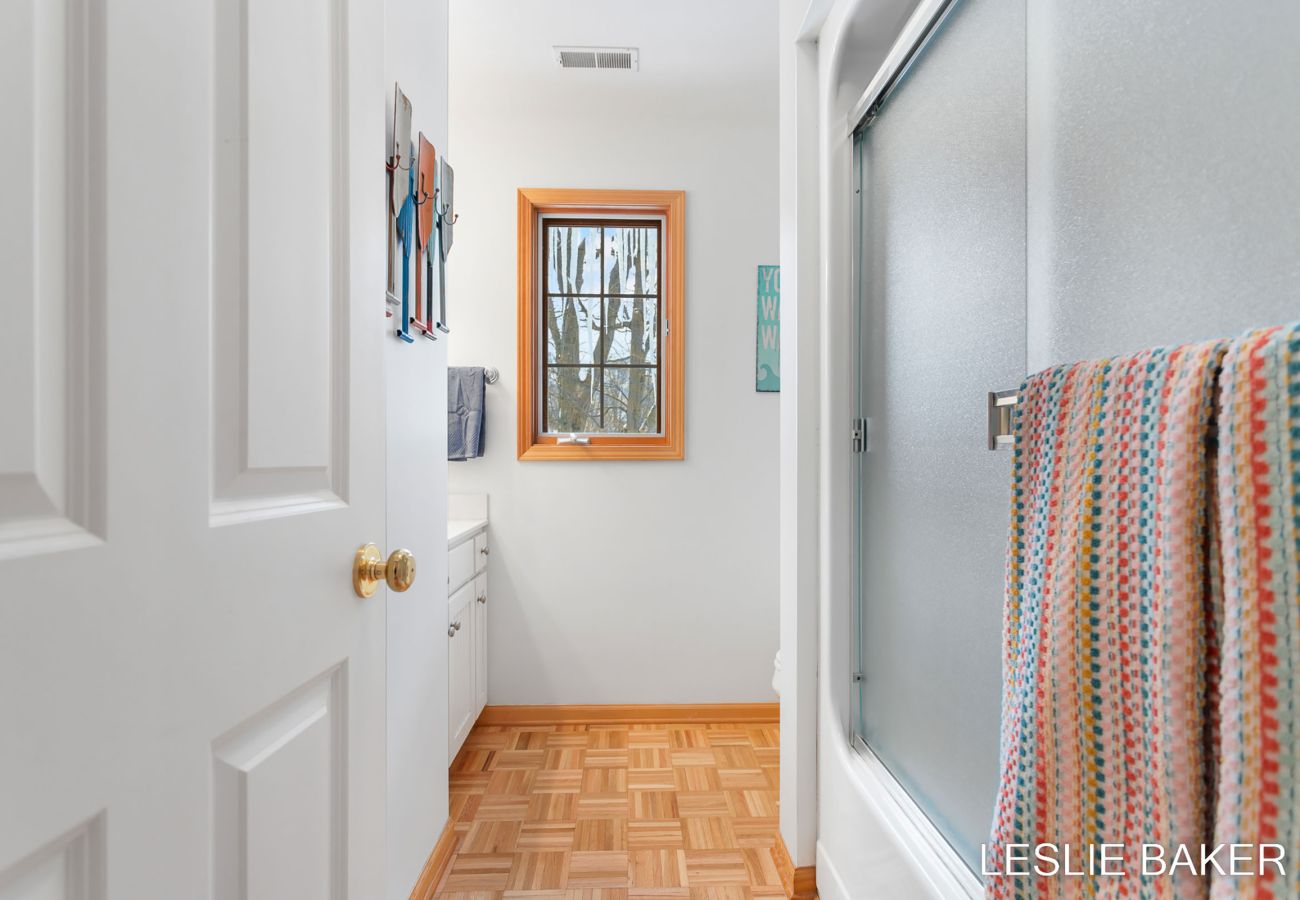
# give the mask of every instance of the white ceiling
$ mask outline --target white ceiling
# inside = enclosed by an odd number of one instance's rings
[[[482,104],[520,106],[562,98],[607,106],[630,113],[616,115],[617,120],[635,127],[635,111],[650,111],[690,93],[697,104],[700,92],[708,92],[719,104],[752,102],[756,82],[769,83],[774,99],[777,86],[777,0],[450,0],[451,88],[462,104]],[[558,45],[634,46],[640,49],[640,72],[559,69],[551,47]],[[654,121],[641,123],[652,131]]]

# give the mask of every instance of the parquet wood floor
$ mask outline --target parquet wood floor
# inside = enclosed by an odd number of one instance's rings
[[[778,826],[779,746],[777,725],[711,724],[480,726],[472,732],[450,770],[450,806],[457,843],[455,853],[435,896],[441,900],[753,900],[785,897],[773,852]]]

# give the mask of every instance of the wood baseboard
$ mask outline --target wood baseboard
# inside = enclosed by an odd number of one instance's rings
[[[794,871],[794,888],[791,900],[817,900],[818,896],[816,882],[815,865],[805,867],[797,867]]]
[[[453,828],[453,821],[449,818],[422,871],[410,896],[410,900],[433,900],[436,890],[452,860],[459,838]]]
[[[636,705],[582,705],[486,706],[478,719],[477,725],[496,726],[541,725],[696,723],[724,723],[773,724],[779,722],[779,703],[741,703],[735,704]]]
[[[773,853],[786,894],[793,900],[816,900],[817,896],[815,866],[795,867],[782,837],[778,834]]]

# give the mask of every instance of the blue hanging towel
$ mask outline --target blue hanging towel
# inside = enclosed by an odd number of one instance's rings
[[[485,400],[485,373],[483,367],[448,367],[448,460],[457,461],[482,457],[484,450]]]

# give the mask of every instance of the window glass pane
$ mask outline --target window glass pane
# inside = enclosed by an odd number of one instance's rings
[[[657,371],[653,368],[636,368],[608,367],[604,370],[604,431],[612,433],[657,433],[658,429]]]
[[[599,294],[601,290],[599,262],[600,229],[589,227],[547,226],[545,231],[547,244],[546,259],[548,292],[555,294]]]
[[[583,432],[596,432],[600,430],[600,369],[574,366],[549,368],[547,372],[546,431],[554,433]]]
[[[540,299],[546,351],[543,374],[546,385],[543,431],[551,434],[579,433],[659,434],[659,374],[660,324],[659,307],[659,224],[578,225],[552,221],[544,225],[543,242],[546,252],[546,296]]]
[[[659,289],[658,278],[658,229],[653,227],[611,227],[605,229],[604,261],[606,282],[605,294],[657,294]]]
[[[544,305],[548,363],[575,364],[589,364],[596,361],[598,344],[600,337],[601,302],[597,298],[586,299],[555,297],[547,300]]]
[[[612,364],[653,364],[657,363],[658,333],[657,301],[653,299],[607,299],[605,310],[605,362]]]

